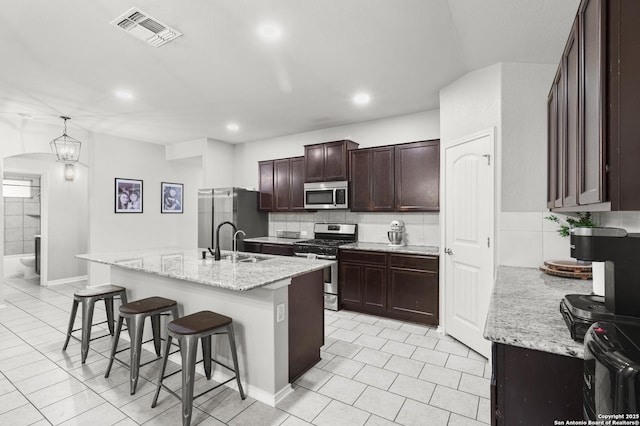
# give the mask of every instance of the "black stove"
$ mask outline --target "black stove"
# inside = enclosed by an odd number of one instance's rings
[[[560,304],[560,310],[571,334],[571,338],[577,341],[583,341],[585,335],[588,329],[593,323],[598,321],[617,322],[632,322],[637,323],[638,319],[631,317],[613,314],[605,305],[605,297],[594,295],[570,294],[564,297]]]
[[[296,255],[303,256],[309,254],[315,254],[327,258],[337,258],[338,250],[340,245],[352,243],[357,241],[357,225],[353,224],[336,224],[316,223],[314,226],[314,239],[300,241],[294,243],[294,251]]]

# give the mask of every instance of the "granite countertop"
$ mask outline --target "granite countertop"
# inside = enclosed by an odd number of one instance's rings
[[[551,276],[533,268],[499,266],[490,304],[484,332],[484,337],[489,341],[579,358],[584,358],[583,344],[572,340],[559,308],[560,301],[567,294],[590,294],[592,289],[592,281],[563,278]]]
[[[242,240],[247,242],[264,243],[269,243],[278,244],[291,245],[296,242],[303,241],[311,239],[307,237],[303,238],[295,238],[297,239],[266,236],[267,237],[260,237],[246,238]]]
[[[256,263],[244,262],[233,263],[228,260],[214,261],[209,253],[206,259],[202,259],[202,250],[188,249],[157,249],[131,252],[84,254],[75,256],[76,258],[117,267],[173,278],[236,291],[245,291],[260,287],[317,270],[323,269],[335,263],[334,261],[272,255],[248,253],[240,253],[246,256],[262,259]],[[223,258],[232,252],[223,250],[221,253]]]
[[[410,245],[398,247],[392,247],[384,243],[374,243],[358,242],[356,243],[348,244],[340,246],[340,249],[360,250],[371,251],[377,251],[394,253],[426,255],[435,256],[439,256],[439,247],[435,246],[420,246]]]

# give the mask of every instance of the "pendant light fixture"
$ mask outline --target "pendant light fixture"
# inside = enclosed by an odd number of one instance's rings
[[[56,156],[58,162],[70,163],[74,163],[79,161],[81,142],[67,135],[67,130],[66,123],[71,117],[60,116],[64,121],[64,132],[61,136],[53,140],[50,144],[52,151]]]

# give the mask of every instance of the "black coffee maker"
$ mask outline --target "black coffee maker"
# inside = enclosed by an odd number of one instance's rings
[[[582,260],[605,262],[605,296],[566,295],[561,304],[561,310],[574,338],[581,334],[585,344],[584,379],[584,414],[586,419],[597,420],[604,414],[635,414],[640,406],[640,234],[630,234],[620,228],[575,228],[571,235],[571,257]]]

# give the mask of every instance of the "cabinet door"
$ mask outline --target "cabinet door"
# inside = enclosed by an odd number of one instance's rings
[[[295,157],[289,159],[290,171],[290,210],[304,210],[304,157]]]
[[[548,171],[547,194],[547,207],[551,209],[555,207],[556,193],[557,165],[558,136],[557,97],[557,87],[554,83],[548,96],[547,105],[547,139],[548,150],[547,161]]]
[[[305,182],[318,182],[324,180],[325,172],[325,149],[324,144],[317,144],[315,145],[311,145],[305,146]]]
[[[348,179],[348,169],[347,165],[348,157],[346,142],[344,141],[337,141],[333,142],[325,143],[325,177],[324,175],[326,181],[342,181]]]
[[[274,201],[273,209],[276,211],[285,211],[289,210],[290,202],[290,174],[289,159],[283,159],[279,160],[274,160]]]
[[[364,266],[362,274],[364,279],[362,283],[363,293],[363,308],[367,311],[373,313],[384,312],[386,308],[386,268],[380,267]]]
[[[604,121],[602,103],[604,99],[604,87],[603,76],[605,75],[603,54],[603,32],[604,18],[602,0],[584,0],[579,11],[580,21],[581,58],[580,67],[582,74],[579,114],[583,133],[579,141],[578,186],[578,204],[586,204],[602,202],[606,200],[604,177],[605,162],[604,153]]]
[[[350,263],[340,262],[339,267],[339,283],[340,305],[341,308],[352,308],[359,309],[362,305],[362,291],[361,287],[362,277],[362,269],[360,265]]]
[[[560,65],[554,84],[556,88],[557,122],[557,142],[555,156],[554,172],[556,177],[555,181],[554,196],[555,194],[554,207],[562,207],[563,203],[563,187],[565,178],[563,165],[565,153],[566,127],[566,92],[564,74],[564,67]]]
[[[565,92],[566,96],[565,102],[566,106],[566,117],[565,121],[566,125],[564,142],[565,146],[564,150],[565,154],[563,164],[564,168],[563,191],[563,207],[571,207],[577,205],[578,155],[578,144],[579,124],[578,115],[579,79],[579,55],[578,32],[578,21],[576,18],[567,44],[563,59],[564,73],[566,88]]]
[[[394,147],[385,147],[383,148],[376,148],[372,149],[372,166],[370,171],[372,183],[371,188],[371,211],[395,211],[395,151]]]
[[[439,211],[439,140],[433,140],[399,145],[395,147],[395,178],[396,211]]]
[[[259,209],[269,211],[273,210],[274,180],[274,161],[259,161],[259,189],[260,193],[259,202]]]
[[[399,268],[390,268],[389,272],[388,311],[396,317],[425,324],[438,325],[438,272],[428,272],[411,269]]]
[[[366,148],[362,150],[354,150],[350,152],[350,190],[349,207],[351,211],[369,211],[372,209],[371,196],[371,164],[372,152]]]

